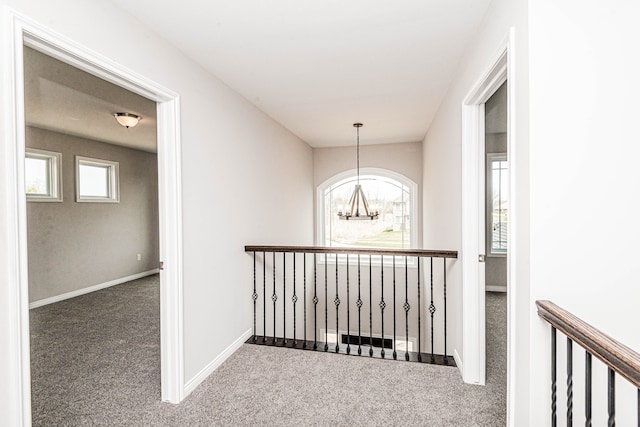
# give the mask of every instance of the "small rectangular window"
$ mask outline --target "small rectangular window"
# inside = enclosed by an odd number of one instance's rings
[[[76,198],[77,202],[92,202],[115,203],[119,203],[119,163],[111,161],[96,159],[86,157],[76,156]]]
[[[27,148],[25,156],[25,186],[27,201],[52,202],[62,202],[61,153],[36,149]]]
[[[496,255],[506,255],[508,247],[508,224],[509,202],[509,185],[508,164],[506,154],[492,154],[487,154],[487,239],[489,254]]]

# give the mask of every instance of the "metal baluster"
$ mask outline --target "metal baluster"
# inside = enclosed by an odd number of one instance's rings
[[[406,335],[405,350],[405,360],[409,362],[409,354],[408,347],[409,349],[408,315],[410,307],[408,300],[408,258],[409,257],[405,256],[405,302],[403,307],[405,311],[405,331]]]
[[[358,309],[358,355],[361,355],[362,351],[361,347],[362,343],[361,330],[361,308],[363,304],[361,297],[361,273],[360,266],[361,268],[360,257],[359,253],[357,258],[358,264],[358,298],[356,302]]]
[[[430,290],[431,298],[430,303],[429,310],[431,317],[431,355],[430,359],[431,363],[435,363],[434,350],[434,314],[436,309],[433,303],[433,256],[430,259]]]
[[[396,264],[396,258],[394,254],[392,263],[393,273],[393,331],[393,359],[395,360],[397,359],[396,344]]]
[[[417,281],[417,300],[418,306],[417,310],[418,316],[418,353],[417,357],[419,362],[422,362],[422,358],[421,351],[422,350],[421,343],[421,305],[420,307],[421,299],[421,257],[417,256],[417,276],[418,274]]]
[[[592,356],[589,352],[585,352],[585,421],[585,427],[592,427]]]
[[[324,281],[324,285],[325,290],[324,294],[325,308],[325,340],[324,351],[327,352],[328,350],[328,266],[327,258],[328,256],[325,252],[325,262]],[[337,261],[337,254],[336,256],[336,263]]]
[[[276,303],[277,299],[276,290],[276,261],[275,256],[276,258],[275,252],[273,252],[273,292],[272,296],[273,308],[273,342],[277,344],[276,329]]]
[[[556,386],[557,378],[557,362],[556,339],[556,328],[552,326],[551,329],[551,407],[552,411],[551,418],[551,423],[552,427],[557,427],[557,385]]]
[[[296,329],[296,304],[298,299],[296,293],[296,254],[297,253],[293,252],[293,294],[292,298],[293,306],[293,346],[297,346]]]
[[[253,255],[253,292],[252,296],[253,302],[253,339],[254,343],[257,339],[256,330],[256,303],[258,296],[256,292],[256,253],[254,250]]]
[[[569,338],[567,338],[567,400],[567,427],[572,427],[573,393],[573,380],[572,373],[573,369],[572,344],[572,340]]]
[[[317,292],[317,265],[316,252],[313,255],[313,260],[314,266],[313,270],[314,274],[314,296],[312,300],[314,307],[314,339],[313,350],[317,350],[317,305],[318,301]]]
[[[381,311],[381,357],[383,358],[385,357],[384,344],[384,310],[386,306],[384,299],[384,255],[381,255],[381,300],[379,304]]]
[[[283,252],[283,344],[287,344],[286,329],[286,252]]]
[[[350,269],[349,268],[349,254],[347,254],[346,274],[347,278],[346,280],[347,300],[347,350],[346,348],[347,354],[350,354],[350,313],[349,284]]]
[[[369,356],[372,357],[373,355],[373,347],[372,328],[373,330],[372,323],[372,267],[372,257],[373,256],[369,255],[369,323],[370,335],[370,339],[369,344],[370,342]]]
[[[266,252],[263,252],[263,342],[267,342],[266,327]]]
[[[446,300],[447,294],[446,268],[446,258],[443,258],[443,281],[444,303],[444,355],[443,360],[445,365],[448,365],[447,346],[447,304]]]
[[[307,307],[306,303],[307,299],[307,290],[306,292],[307,284],[306,261],[306,252],[303,252],[303,302],[304,324],[304,336],[303,349],[307,349]]]
[[[340,340],[339,333],[339,310],[340,300],[338,294],[338,287],[339,283],[338,282],[339,278],[338,269],[338,254],[336,254],[336,261],[335,265],[336,265],[335,273],[336,295],[334,301],[336,308],[336,343],[335,352],[339,354],[339,344]]]
[[[609,367],[608,370],[608,416],[609,414],[608,421],[608,427],[615,427],[615,371]]]

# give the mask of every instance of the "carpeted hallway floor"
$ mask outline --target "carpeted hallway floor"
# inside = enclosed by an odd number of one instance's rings
[[[487,387],[463,384],[457,369],[423,364],[398,362],[250,345],[245,344],[180,405],[160,403],[159,305],[159,287],[157,275],[31,310],[33,426],[287,426],[320,425],[493,426],[505,426],[506,366],[506,294],[487,293]]]

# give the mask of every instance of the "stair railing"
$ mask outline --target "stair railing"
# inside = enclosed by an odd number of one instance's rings
[[[566,378],[566,425],[571,426],[573,422],[574,392],[573,363],[573,343],[576,343],[585,350],[584,405],[585,426],[591,426],[593,418],[593,367],[592,362],[593,355],[607,366],[607,426],[615,426],[616,408],[616,388],[615,384],[616,374],[622,377],[637,389],[637,425],[640,426],[640,354],[605,334],[576,316],[558,306],[550,301],[540,300],[536,302],[538,310],[538,315],[551,325],[551,425],[555,427],[558,422],[557,408],[558,404],[557,363],[557,329],[566,336]]]
[[[451,251],[320,247],[308,246],[246,246],[245,251],[253,255],[253,334],[248,343],[380,358],[384,358],[456,366],[447,348],[447,260],[457,258],[457,251]]]

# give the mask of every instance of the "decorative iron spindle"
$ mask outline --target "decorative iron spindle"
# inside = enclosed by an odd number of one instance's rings
[[[431,354],[430,359],[431,363],[435,363],[434,350],[434,314],[436,310],[433,299],[433,284],[434,286],[433,277],[433,257],[430,257],[430,294],[431,296],[429,310],[431,318]]]
[[[324,351],[327,352],[328,350],[328,265],[327,258],[328,254],[325,254],[324,275],[324,290],[325,312],[325,338]],[[337,258],[336,261],[337,263]]]
[[[551,333],[551,407],[552,411],[551,416],[551,423],[552,427],[557,427],[557,362],[556,339],[556,328],[552,326]]]
[[[253,292],[252,296],[253,302],[253,342],[257,341],[256,328],[256,304],[258,296],[256,290],[256,253],[254,250],[253,255]]]
[[[369,255],[369,319],[370,339],[369,344],[370,342],[369,356],[372,357],[373,355],[373,340],[372,333],[373,329],[372,322],[372,304],[373,300],[372,293],[372,257],[373,256]]]
[[[275,343],[277,342],[276,325],[276,303],[277,299],[276,288],[276,256],[274,251],[273,254],[273,292],[272,296],[273,308],[273,342]]]
[[[314,276],[314,296],[312,300],[314,307],[314,339],[313,350],[317,350],[317,305],[318,301],[317,292],[317,265],[316,252],[313,255],[313,262],[314,266],[313,270]]]
[[[573,395],[573,361],[572,340],[569,338],[567,338],[567,367],[566,365],[567,373],[567,427],[572,427]]]
[[[384,344],[384,310],[386,306],[384,299],[384,255],[381,255],[381,300],[379,304],[381,311],[381,357],[383,358],[385,357]]]
[[[335,275],[336,294],[335,297],[334,302],[336,309],[336,342],[335,353],[339,353],[339,309],[340,301],[338,293],[339,282],[338,265],[338,254],[336,254],[336,259],[335,266],[336,264]]]
[[[405,302],[403,306],[405,313],[405,331],[406,335],[405,350],[405,360],[409,362],[409,341],[408,322],[408,318],[410,307],[408,299],[408,259],[405,255]]]
[[[286,325],[286,289],[286,252],[283,252],[283,308],[283,344],[287,344]]]
[[[448,364],[447,347],[447,304],[446,300],[447,296],[446,263],[446,258],[443,258],[443,295],[444,303],[443,301],[444,307],[444,357],[443,359],[445,364]]]
[[[293,256],[293,294],[292,298],[293,308],[293,345],[297,347],[296,328],[296,305],[298,298],[296,294],[296,254],[294,251]]]
[[[349,266],[349,254],[347,254],[346,273],[346,292],[347,300],[346,304],[347,308],[347,335],[348,337],[347,342],[347,346],[346,350],[347,354],[350,354],[350,313],[349,284],[350,271]]]
[[[417,306],[418,322],[418,350],[417,357],[419,362],[422,362],[422,358],[421,353],[422,349],[421,344],[421,305],[420,307],[421,301],[421,257],[417,257],[417,300],[418,308]]]
[[[358,309],[358,355],[361,355],[362,351],[361,347],[362,343],[361,330],[361,308],[363,304],[361,297],[361,273],[360,254],[357,255],[358,269],[358,298],[356,302]]]
[[[585,352],[585,427],[592,427],[592,356],[590,352]]]
[[[396,258],[394,255],[392,258],[392,264],[393,274],[392,279],[393,285],[392,287],[393,291],[392,296],[393,294],[393,351],[392,355],[394,360],[398,359],[397,358],[396,345],[396,264]]]
[[[608,427],[615,427],[615,371],[610,367],[608,367]]]
[[[267,342],[266,323],[266,252],[263,252],[263,342]]]
[[[304,334],[303,349],[307,349],[307,282],[306,257],[306,253],[303,253],[303,298],[304,328]]]

